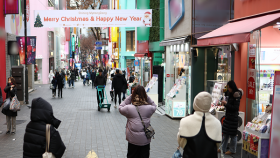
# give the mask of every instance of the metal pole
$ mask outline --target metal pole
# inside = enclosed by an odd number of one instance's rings
[[[26,0],[24,0],[24,26],[25,42],[25,103],[28,104],[29,104],[29,99],[27,98],[29,98],[28,94],[29,96],[28,91],[28,74],[27,59],[27,27],[26,12]]]

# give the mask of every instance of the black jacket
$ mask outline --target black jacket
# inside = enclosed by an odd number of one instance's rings
[[[112,84],[112,89],[114,89],[114,91],[119,92],[123,92],[125,85],[127,86],[127,83],[124,77],[122,77],[124,76],[120,74],[116,74],[113,79]]]
[[[99,76],[100,75],[96,76],[95,80],[94,81],[94,85],[95,87],[99,85],[106,85],[106,80],[104,76],[103,75]]]
[[[233,94],[230,94],[228,100],[227,104],[225,105],[226,111],[225,116],[225,120],[223,121],[222,130],[223,134],[231,135],[235,135],[237,134],[238,124],[238,118],[239,112],[240,100],[242,96],[242,92],[240,91],[238,91]]]
[[[4,100],[3,99],[1,87],[0,88],[0,106],[3,104]]]
[[[57,78],[57,83],[58,89],[62,89],[64,85],[63,81],[63,77],[60,75],[58,75]]]
[[[133,83],[135,79],[135,77],[134,76],[130,76],[129,79],[129,83]]]
[[[11,85],[8,83],[4,90],[4,91],[6,94],[6,99],[10,98],[11,99],[15,96],[17,92],[17,88],[15,87],[11,90],[10,91]],[[2,109],[2,113],[7,116],[13,116],[11,117],[17,116],[17,112],[12,112],[14,111]]]
[[[73,71],[75,70],[71,71],[71,75],[70,76],[71,80],[75,80],[76,79],[75,75],[75,71]]]
[[[46,142],[46,124],[51,124],[50,133],[50,142],[49,151],[53,154],[54,154],[56,158],[61,158],[63,155],[66,148],[61,138],[59,133],[56,129],[60,126],[61,121],[57,119],[53,116],[53,112],[52,107],[48,102],[41,98],[35,98],[37,99],[33,99],[31,109],[31,121],[27,124],[24,137],[23,152],[23,158],[42,158],[43,153],[45,152]]]
[[[95,71],[91,73],[91,78],[92,82],[94,82],[96,77],[96,71]]]

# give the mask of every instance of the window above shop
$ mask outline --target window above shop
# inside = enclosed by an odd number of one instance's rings
[[[135,51],[135,31],[126,31],[126,50],[127,52],[131,51]]]

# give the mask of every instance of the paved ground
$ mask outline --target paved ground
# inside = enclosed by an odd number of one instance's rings
[[[94,90],[89,86],[84,87],[81,82],[76,82],[76,87],[73,89],[63,89],[63,98],[52,98],[50,89],[48,85],[36,85],[36,90],[30,94],[30,104],[33,98],[41,97],[47,100],[53,106],[54,116],[63,121],[58,129],[67,148],[63,157],[72,158],[95,158],[95,152],[98,156],[98,158],[125,158],[127,151],[127,142],[125,139],[125,132],[126,118],[119,113],[117,109],[111,108],[111,113],[104,109],[100,112],[97,111],[96,90]],[[173,120],[165,116],[162,116],[155,113],[152,117],[151,122],[156,132],[155,139],[152,140],[151,147],[151,158],[170,158],[177,148],[177,142],[176,137],[179,125],[179,120]],[[6,135],[5,116],[0,112],[0,131],[4,131],[0,136],[0,158],[21,158],[23,150],[23,137],[25,132],[25,128],[30,119],[30,110],[27,106],[23,106],[17,117],[17,133],[14,135]]]

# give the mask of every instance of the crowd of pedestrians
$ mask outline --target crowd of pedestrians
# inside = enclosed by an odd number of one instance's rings
[[[50,70],[49,78],[52,91],[52,96],[56,98],[56,92],[62,99],[62,91],[66,86],[67,81],[70,89],[75,87],[74,82],[82,78],[84,86],[92,84],[92,88],[103,87],[110,84],[111,96],[115,103],[115,108],[119,105],[118,109],[121,115],[127,117],[126,132],[126,139],[128,143],[127,158],[150,158],[150,147],[151,139],[155,133],[150,121],[153,114],[155,113],[157,106],[151,98],[147,94],[144,87],[139,85],[134,90],[131,96],[125,97],[125,94],[128,88],[128,83],[132,83],[135,79],[134,73],[131,74],[127,82],[126,72],[118,69],[84,68],[80,70],[76,69],[71,69],[67,70],[63,69],[54,72]],[[242,90],[238,89],[234,81],[227,82],[227,92],[228,100],[221,103],[226,107],[225,119],[223,125],[209,112],[212,100],[212,96],[207,92],[201,92],[194,97],[193,106],[194,112],[180,121],[179,131],[177,135],[178,147],[183,149],[183,154],[178,150],[173,154],[183,158],[209,158],[217,158],[219,153],[224,153],[228,155],[236,153],[237,139],[236,137],[238,125],[238,115],[240,100],[243,94]],[[36,157],[41,157],[47,150],[57,158],[62,157],[66,148],[57,130],[61,122],[54,117],[51,104],[41,98],[36,98],[32,100],[31,113],[31,121],[27,124],[24,137],[23,154],[23,158]],[[16,121],[17,111],[2,107],[2,112],[6,117],[7,129],[6,134],[16,134]],[[2,98],[0,98],[0,103],[4,106],[16,96],[17,92],[17,86],[14,78],[10,77],[4,91],[6,94],[6,99],[3,104]],[[97,97],[97,105],[104,102],[104,89],[98,92]],[[229,152],[227,150],[227,145],[230,138]],[[207,148],[200,148],[205,145]]]

